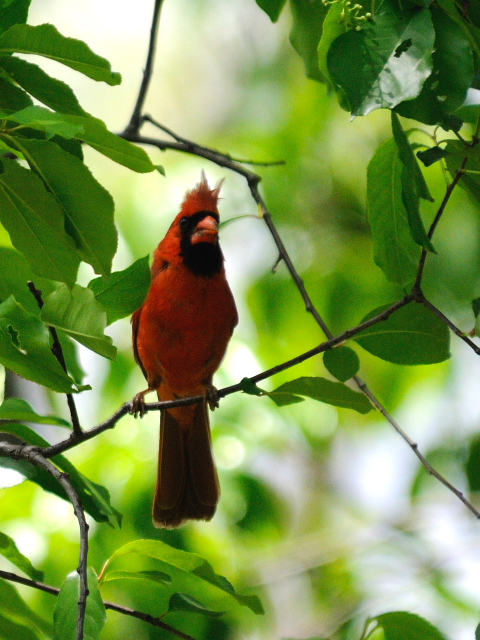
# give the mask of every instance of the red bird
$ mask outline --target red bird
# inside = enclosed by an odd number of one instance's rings
[[[217,206],[220,187],[211,190],[202,171],[201,183],[186,194],[180,211],[154,253],[151,288],[143,305],[132,317],[134,355],[148,382],[148,389],[138,394],[133,401],[134,411],[142,413],[145,393],[156,390],[160,401],[203,395],[208,401],[212,396],[212,377],[222,360],[238,318],[234,299],[226,279],[223,256],[218,239],[219,212]],[[161,411],[158,474],[153,509],[153,520],[156,527],[176,528],[189,520],[211,520],[220,496],[219,482],[213,458],[207,404],[203,403]]]

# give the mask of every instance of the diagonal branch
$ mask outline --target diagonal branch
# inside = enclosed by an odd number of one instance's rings
[[[154,626],[165,630],[175,635],[183,640],[195,640],[195,639],[170,625],[159,618],[132,609],[128,607],[116,604],[109,601],[104,601],[105,608],[126,615],[137,618]],[[0,569],[0,578],[37,589],[52,595],[58,596],[60,589],[40,582],[25,578],[14,573],[4,571]]]
[[[67,473],[62,472],[51,462],[44,457],[37,447],[26,445],[16,445],[0,442],[0,455],[4,455],[17,460],[24,460],[45,470],[56,479],[66,492],[73,506],[74,512],[79,524],[80,534],[80,551],[79,564],[77,569],[80,579],[80,591],[79,595],[76,640],[83,640],[86,608],[88,593],[87,568],[88,550],[88,532],[89,528],[79,496],[70,481]]]

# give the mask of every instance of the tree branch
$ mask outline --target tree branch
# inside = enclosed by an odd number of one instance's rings
[[[158,617],[155,617],[109,601],[104,601],[105,608],[126,615],[139,619],[153,626],[161,628],[171,633],[184,640],[195,640],[195,639],[179,630],[166,623]],[[58,596],[60,589],[40,582],[25,578],[13,573],[0,570],[0,578],[34,588],[53,595]]]
[[[366,329],[386,319],[396,311],[415,300],[411,293],[376,316],[358,325],[298,356],[249,378],[253,383],[257,383],[307,360],[342,343]],[[49,447],[37,448],[45,458],[50,458],[66,451],[85,441],[90,439],[115,426],[120,419],[132,411],[132,403],[128,402],[123,405],[111,418],[91,429],[78,434],[73,433],[67,439]],[[146,411],[154,411],[181,406],[187,406],[205,401],[205,396],[196,396],[169,401],[150,403],[145,404]],[[217,395],[222,398],[242,390],[242,384],[238,383],[219,390]]]
[[[77,630],[76,639],[83,640],[86,608],[88,593],[87,569],[88,549],[88,532],[89,528],[79,496],[70,481],[67,473],[62,472],[51,462],[44,457],[38,447],[34,447],[27,445],[15,445],[0,442],[0,455],[4,455],[17,460],[24,460],[43,469],[55,478],[64,489],[73,506],[74,512],[79,524],[80,536],[80,551],[79,564],[77,570],[80,580],[80,590],[78,604]]]
[[[448,186],[445,195],[427,234],[429,239],[431,240],[453,192],[464,173],[465,167],[468,161],[468,157],[465,157],[459,169],[455,175],[453,181]],[[421,287],[425,265],[428,252],[424,247],[422,250],[418,268],[416,280],[413,289],[419,291]]]
[[[129,123],[124,132],[132,135],[137,134],[142,122],[142,112],[152,75],[157,38],[160,15],[163,0],[155,0],[154,10],[151,27],[148,53],[142,81],[136,103]]]

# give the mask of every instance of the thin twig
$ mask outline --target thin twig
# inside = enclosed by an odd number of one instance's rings
[[[142,122],[142,112],[152,75],[157,39],[160,14],[163,0],[155,0],[153,16],[151,25],[149,45],[146,64],[142,81],[136,103],[129,123],[126,128],[124,133],[133,134],[137,134]]]
[[[342,343],[372,326],[386,320],[392,314],[413,301],[414,297],[410,294],[392,305],[379,314],[331,339],[289,360],[249,378],[255,384],[305,361]],[[73,433],[67,439],[49,447],[41,448],[35,447],[47,459],[66,451],[85,441],[90,439],[115,426],[120,419],[132,411],[132,402],[127,402],[117,412],[106,421],[89,430],[85,431],[78,435]],[[169,401],[150,403],[145,404],[146,411],[154,411],[181,406],[187,406],[200,403],[205,401],[205,396],[195,396],[193,397]],[[222,398],[242,390],[242,382],[218,390],[218,397]]]
[[[167,631],[178,636],[184,640],[195,640],[195,639],[179,630],[166,623],[161,619],[109,601],[104,601],[105,608],[126,615],[139,619],[156,627],[162,628]],[[53,595],[58,596],[60,589],[40,582],[25,578],[13,573],[0,570],[0,578],[34,588]]]
[[[431,240],[453,192],[464,172],[465,167],[468,161],[468,157],[465,157],[459,169],[456,173],[452,181],[448,186],[445,195],[427,234],[429,239]],[[422,281],[425,264],[428,252],[424,247],[421,253],[415,284],[413,290],[420,290],[421,288]]]
[[[422,299],[421,302],[440,318],[452,331],[456,335],[466,343],[476,354],[480,356],[480,347],[477,345],[463,332],[441,312],[438,308],[425,298]]]
[[[74,512],[79,524],[80,536],[80,545],[79,564],[77,570],[80,580],[76,640],[83,640],[87,598],[89,593],[87,575],[88,543],[88,534],[89,526],[86,520],[84,511],[79,497],[69,478],[68,474],[61,471],[41,454],[38,447],[34,447],[27,445],[14,445],[7,443],[0,443],[0,454],[16,459],[27,461],[34,465],[42,468],[55,478],[64,489],[73,507]]]
[[[286,164],[286,160],[270,161],[262,161],[242,159],[215,150],[215,152],[232,161],[241,164],[264,167],[281,166]],[[146,113],[142,118],[143,122],[148,122],[169,135],[178,142],[189,144],[193,144],[192,142],[180,136],[164,125],[157,121]]]
[[[52,337],[53,343],[51,348],[52,352],[59,362],[65,372],[68,373],[62,347],[56,329],[53,327],[49,326],[49,330]],[[72,422],[73,432],[78,434],[83,432],[80,423],[73,394],[67,393],[66,396]],[[34,282],[28,281],[28,286],[30,291],[35,298],[40,309],[42,309],[44,305],[42,294],[42,291],[36,288]]]
[[[357,384],[382,414],[408,444],[429,474],[436,478],[440,482],[456,495],[471,512],[480,520],[480,512],[465,498],[464,494],[455,487],[442,476],[426,459],[418,449],[418,444],[411,439],[395,420],[376,399],[365,384],[360,378],[356,377]]]

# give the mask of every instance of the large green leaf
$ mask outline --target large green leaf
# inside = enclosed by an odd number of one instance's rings
[[[112,339],[103,333],[106,326],[106,313],[104,307],[95,299],[93,290],[76,285],[70,290],[67,286],[62,285],[46,298],[40,317],[45,324],[60,329],[91,350],[107,358],[116,359],[116,349],[112,343]]]
[[[40,55],[57,61],[97,81],[103,81],[111,85],[118,85],[121,81],[120,73],[112,73],[109,61],[97,55],[83,41],[63,36],[52,24],[45,24],[34,26],[23,24],[16,24],[0,35],[0,55],[8,55],[15,52]]]
[[[88,115],[83,116],[68,114],[56,113],[39,106],[31,106],[19,112],[9,115],[9,119],[38,130],[43,131],[48,135],[55,133],[69,137],[75,136],[114,161],[140,173],[151,172],[158,168],[152,163],[144,150],[117,135],[110,132],[103,121]],[[62,126],[66,133],[62,133]]]
[[[211,565],[204,559],[196,554],[173,548],[162,541],[154,540],[136,540],[121,547],[109,558],[102,571],[102,575],[115,559],[125,555],[134,553],[143,555],[157,560],[161,570],[172,578],[172,589],[176,592],[186,593],[205,602],[208,608],[216,608],[217,603],[219,608],[232,611],[232,604],[236,603],[247,607],[257,614],[263,614],[263,608],[257,596],[238,594],[230,582],[225,578],[215,573]],[[108,580],[107,573],[104,580]]]
[[[31,0],[13,0],[10,2],[4,2],[0,8],[0,33],[5,31],[15,24],[20,23],[25,23],[28,16],[28,12]]]
[[[367,398],[361,393],[355,391],[341,382],[334,382],[321,377],[302,377],[285,383],[273,391],[267,394],[280,406],[287,404],[282,397],[282,394],[291,394],[305,396],[315,400],[339,407],[352,409],[360,413],[365,414],[371,410],[372,406]],[[277,393],[279,396],[277,400]]]
[[[0,406],[0,420],[15,420],[31,422],[39,424],[47,424],[65,427],[70,427],[70,423],[62,418],[50,415],[44,416],[40,415],[34,411],[30,404],[21,398],[7,398]]]
[[[117,234],[114,222],[114,204],[111,195],[98,183],[89,170],[81,161],[52,142],[40,140],[14,139],[9,137],[9,142],[23,153],[33,171],[37,173],[64,213],[66,230],[74,240],[78,251],[83,260],[91,264],[97,273],[105,274],[110,272],[112,260],[117,248]]]
[[[285,4],[286,0],[256,0],[257,4],[269,17],[273,23],[277,21],[282,10]]]
[[[75,281],[80,260],[72,240],[66,233],[64,227],[64,216],[54,197],[47,191],[39,178],[33,173],[22,167],[15,161],[2,159],[3,171],[0,175],[0,220],[8,232],[13,245],[23,254],[33,271],[43,277],[64,282],[72,286]]]
[[[70,481],[77,492],[84,508],[97,522],[107,522],[111,525],[115,520],[121,527],[122,515],[111,505],[109,491],[104,487],[95,483],[78,471],[68,459],[61,455],[52,457],[52,462],[60,469],[68,474]],[[69,502],[69,499],[65,491],[55,478],[46,471],[29,463],[25,463],[27,466],[24,471],[19,470],[28,478],[46,490]],[[27,426],[17,423],[6,423],[1,425],[1,431],[15,435],[31,445],[42,447],[50,446],[48,442]]]
[[[44,580],[44,573],[34,568],[30,560],[19,551],[14,540],[9,536],[2,532],[0,532],[0,554],[11,562],[15,566],[22,571],[32,579],[38,581]]]
[[[170,597],[168,612],[178,611],[182,611],[204,615],[210,617],[219,617],[223,616],[225,612],[208,609],[199,601],[191,596],[181,593],[175,593]]]
[[[327,11],[326,5],[320,0],[290,0],[290,4],[293,18],[293,25],[290,34],[290,40],[293,47],[302,58],[305,66],[305,73],[307,77],[321,82],[325,82],[325,78],[320,70],[319,66],[317,50],[322,34],[323,24]]]
[[[415,119],[429,125],[440,124],[446,129],[450,128],[449,115],[463,103],[473,78],[474,70],[474,62],[470,42],[463,26],[451,19],[445,11],[432,7],[431,12],[436,34],[435,39],[435,47],[433,55],[433,70],[416,99],[403,102],[396,107],[396,111],[406,117]]]
[[[78,603],[80,592],[80,576],[76,571],[68,575],[61,588],[55,604],[54,615],[54,633],[53,640],[76,640],[77,636]],[[98,640],[106,621],[106,614],[105,607],[98,588],[98,580],[94,570],[89,567],[87,571],[88,587],[88,594],[85,617],[84,632],[83,640]]]
[[[24,109],[33,104],[33,102],[29,95],[10,81],[2,77],[0,80],[0,111],[13,112]]]
[[[405,208],[408,214],[408,219],[412,239],[418,244],[429,251],[436,253],[432,243],[428,237],[424,227],[420,212],[420,198],[433,201],[415,155],[404,130],[396,113],[392,112],[392,129],[397,146],[399,157],[403,164],[401,177],[402,189],[402,197]]]
[[[426,620],[414,614],[407,612],[397,611],[399,612],[391,612],[380,615],[372,619],[372,622],[376,622],[383,630],[385,640],[425,640],[446,640],[445,636],[435,627]]]
[[[13,80],[21,87],[41,102],[56,111],[68,114],[85,115],[84,111],[79,104],[77,99],[73,91],[68,85],[61,81],[53,78],[43,71],[39,66],[14,56],[0,56],[0,68]]]
[[[450,338],[449,329],[432,311],[420,304],[410,303],[392,314],[389,318],[374,325],[356,335],[353,339],[369,352],[385,360],[399,364],[409,365],[432,364],[442,362],[450,357]],[[390,306],[386,305],[373,310],[365,317],[362,322],[374,317]]]
[[[420,254],[420,248],[411,237],[409,218],[403,199],[402,171],[404,166],[400,159],[395,141],[392,137],[381,145],[368,165],[367,178],[368,217],[372,233],[373,241],[374,259],[376,263],[383,271],[388,280],[405,287],[412,283],[416,276]]]
[[[62,114],[57,114],[39,106],[30,106],[16,113],[0,113],[0,118],[9,120],[32,129],[40,130],[45,133],[45,136],[48,140],[57,135],[70,139],[82,130],[82,125],[71,123],[65,120]],[[14,130],[17,128],[15,124]]]
[[[143,304],[151,283],[151,274],[149,266],[149,257],[147,256],[138,260],[125,270],[92,280],[88,285],[94,293],[96,299],[107,312],[107,325],[119,319],[131,315]]]
[[[38,316],[40,312],[38,304],[27,285],[27,281],[34,281],[37,287],[42,291],[44,295],[48,295],[55,287],[52,282],[36,276],[30,268],[23,255],[13,248],[7,247],[0,247],[0,302],[6,300],[10,295],[14,295],[17,301],[28,311]]]
[[[345,382],[357,374],[360,366],[360,361],[356,352],[349,347],[343,346],[327,350],[323,355],[323,362],[328,371],[336,378],[342,382]]]
[[[318,45],[318,63],[320,71],[323,75],[329,81],[336,91],[338,100],[341,107],[348,111],[351,110],[348,100],[344,92],[331,76],[328,67],[328,53],[333,42],[337,38],[348,30],[347,22],[345,19],[345,5],[341,2],[333,2],[330,5],[323,23],[321,38]]]
[[[7,300],[0,304],[0,363],[21,376],[59,392],[70,393],[76,390],[71,379],[64,371],[56,358],[51,352],[49,331],[37,317],[24,310],[11,295]]]
[[[348,98],[353,115],[365,115],[377,108],[392,108],[402,101],[414,98],[420,93],[422,86],[432,69],[432,53],[435,35],[429,11],[395,0],[384,0],[379,7],[372,21],[366,22],[360,30],[353,29],[341,35],[333,41],[328,54],[328,66],[331,77],[343,90]]]
[[[0,636],[9,640],[47,640],[47,637],[51,637],[51,625],[44,620],[28,607],[13,585],[6,581],[0,578]]]

